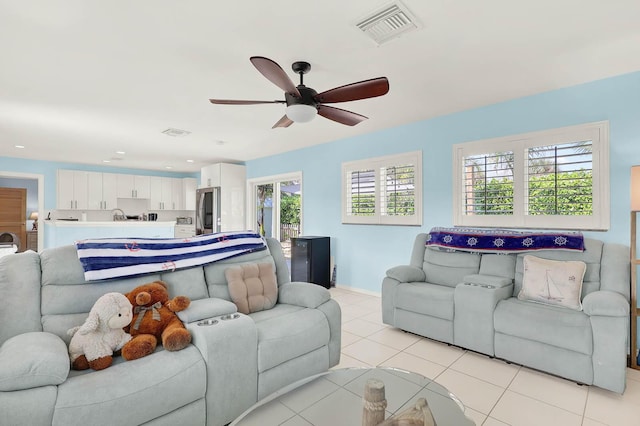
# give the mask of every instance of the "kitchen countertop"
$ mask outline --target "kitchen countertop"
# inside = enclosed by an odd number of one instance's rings
[[[45,220],[43,221],[46,225],[60,227],[160,227],[175,226],[177,221],[142,221],[138,220],[116,221],[79,221],[57,220]]]

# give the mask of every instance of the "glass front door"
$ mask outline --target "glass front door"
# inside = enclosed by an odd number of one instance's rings
[[[276,238],[281,242],[285,256],[289,262],[291,249],[291,239],[300,236],[302,227],[302,195],[301,174],[295,174],[279,176],[268,179],[260,179],[252,183],[254,198],[254,222],[255,230],[263,236]]]
[[[282,181],[277,183],[279,190],[279,215],[277,223],[279,227],[279,239],[282,245],[286,259],[290,259],[291,255],[291,238],[295,238],[300,235],[301,227],[301,187],[299,179],[298,180]]]

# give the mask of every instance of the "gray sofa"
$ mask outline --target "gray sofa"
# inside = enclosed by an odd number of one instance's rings
[[[580,260],[587,264],[582,290],[582,311],[518,300],[523,278],[523,253],[505,255],[442,251],[426,247],[428,234],[419,234],[415,239],[410,264],[389,268],[382,284],[382,314],[384,323],[410,332],[547,372],[581,383],[593,385],[620,393],[625,389],[628,346],[630,269],[628,247],[585,238],[585,252],[547,250],[527,253],[542,258],[560,260]]]
[[[0,410],[3,425],[197,425],[220,425],[227,424],[261,398],[284,386],[302,378],[325,371],[339,362],[341,311],[325,288],[307,283],[291,283],[286,262],[279,241],[267,239],[267,249],[199,267],[158,274],[90,283],[86,282],[74,245],[45,250],[39,255],[31,251],[3,257],[0,261]],[[70,371],[67,347],[70,338],[65,331],[83,323],[94,302],[103,294],[109,292],[125,293],[137,286],[158,279],[168,283],[170,296],[183,295],[190,297],[193,303],[179,315],[192,334],[192,344],[179,352],[164,351],[160,345],[150,356],[128,362],[117,356],[113,365],[103,370]],[[270,262],[274,264],[279,288],[277,304],[271,309],[223,321],[224,315],[236,312],[236,305],[230,302],[224,271],[228,266],[251,262]],[[215,325],[197,325],[204,318],[218,318]]]

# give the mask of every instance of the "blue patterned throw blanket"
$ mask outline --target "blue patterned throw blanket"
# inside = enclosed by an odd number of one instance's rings
[[[202,235],[189,238],[164,239],[160,238],[113,238],[89,239],[76,242],[77,253],[84,270],[85,281],[98,280],[137,275],[156,272],[161,272],[202,265],[248,253],[266,249],[266,243],[260,235],[249,231],[237,231]]]
[[[560,233],[552,232],[526,232],[490,229],[450,228],[435,227],[431,229],[427,239],[426,245],[431,247],[454,251],[509,253],[514,253],[527,251],[555,249],[559,250],[584,251],[584,238],[580,232],[564,232]]]

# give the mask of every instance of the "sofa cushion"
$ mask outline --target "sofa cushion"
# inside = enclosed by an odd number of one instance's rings
[[[318,310],[283,304],[277,304],[273,309],[249,314],[254,319],[258,333],[258,371],[261,373],[271,368],[322,347],[328,345],[330,336],[329,324],[324,313]]]
[[[440,285],[420,283],[403,283],[398,285],[396,293],[396,308],[405,310],[416,313],[423,314],[447,320],[453,321],[454,311],[454,292],[455,288],[444,285]]]
[[[550,250],[536,251],[535,256],[539,258],[566,261],[583,261],[587,266],[583,280],[582,293],[582,298],[591,292],[596,291],[600,289],[601,270],[603,257],[603,250],[604,244],[602,241],[586,238],[584,240],[585,252],[579,252],[559,250]],[[517,255],[513,296],[517,297],[521,289],[524,270],[523,260],[527,253],[521,253]]]
[[[591,325],[588,315],[582,312],[561,307],[523,301],[513,298],[509,298],[498,303],[494,313],[494,325],[496,332],[542,343],[582,353],[591,356],[593,349],[593,343]]]
[[[408,282],[425,281],[426,276],[424,270],[420,268],[415,267],[408,265],[401,265],[388,269],[386,272],[387,277],[393,278],[399,282]]]
[[[279,287],[278,296],[279,303],[294,305],[309,308],[316,308],[331,299],[331,295],[328,289],[321,286],[304,282],[293,282],[283,284]]]
[[[204,397],[206,389],[206,367],[199,350],[192,344],[179,351],[171,352],[159,348],[155,353],[137,360],[126,362],[120,357],[114,358],[114,364],[106,369],[98,371],[88,370],[71,372],[68,380],[59,386],[53,421],[53,424],[65,425],[74,424],[122,424],[141,424],[170,412]]]
[[[269,249],[266,249],[219,261],[208,264],[203,267],[208,290],[209,297],[216,297],[231,301],[229,293],[227,280],[225,274],[226,269],[232,266],[253,263],[264,263],[266,262],[274,264],[275,260]]]
[[[512,254],[482,254],[479,273],[483,275],[488,275],[504,277],[513,279],[515,275],[516,256]]]
[[[41,286],[40,259],[38,253],[28,251],[0,258],[0,299],[2,303],[2,309],[0,309],[0,345],[8,339],[21,333],[42,331],[41,316]]]
[[[423,267],[426,277],[426,282],[434,284],[449,286],[454,287],[458,284],[463,282],[463,278],[467,275],[476,274],[479,272],[480,260],[480,254],[459,252],[447,252],[431,249],[426,249],[425,254]]]
[[[480,286],[487,288],[493,287],[494,288],[499,288],[508,286],[513,284],[513,279],[507,277],[501,276],[488,275],[478,274],[472,274],[464,277],[464,283],[469,284]]]
[[[233,302],[238,307],[238,311],[245,314],[270,309],[275,305],[278,295],[278,289],[274,269],[272,263],[252,263],[229,267],[225,270],[225,274],[228,284],[230,297]]]
[[[233,303],[226,300],[214,298],[205,298],[207,299],[192,300],[188,307],[184,310],[180,311],[176,313],[181,321],[186,324],[218,316],[230,314],[237,312],[237,306]]]
[[[523,275],[522,288],[517,297],[521,300],[529,300],[534,302],[560,306],[577,310],[582,310],[581,299],[581,292],[583,279],[587,264],[581,261],[559,261],[539,258],[535,256],[528,255],[523,258],[524,271]]]
[[[15,336],[7,340],[0,348],[0,391],[15,391],[50,385],[57,385],[66,381],[70,368],[69,357],[65,343],[59,338],[51,333],[35,332],[30,332]]]

